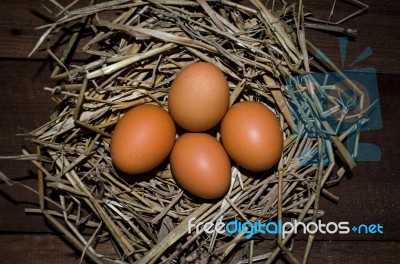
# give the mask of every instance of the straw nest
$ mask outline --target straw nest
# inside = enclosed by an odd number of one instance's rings
[[[306,222],[315,221],[324,213],[318,208],[321,193],[336,200],[325,188],[329,182],[338,182],[346,169],[355,165],[342,141],[351,133],[357,133],[357,123],[339,135],[326,117],[334,113],[343,121],[348,109],[328,91],[341,88],[316,82],[310,73],[316,70],[338,71],[338,76],[346,78],[328,59],[323,65],[312,57],[318,50],[305,37],[305,13],[296,5],[289,5],[278,11],[273,11],[257,0],[250,1],[253,5],[245,6],[226,0],[205,1],[143,0],[113,0],[74,9],[53,2],[63,15],[58,21],[44,27],[46,31],[37,44],[36,48],[55,36],[61,28],[72,25],[79,29],[72,32],[66,49],[60,56],[47,49],[57,64],[51,77],[58,85],[45,88],[52,92],[58,104],[49,122],[30,133],[32,140],[38,147],[37,157],[31,160],[38,167],[40,208],[26,211],[43,213],[52,225],[86,256],[96,263],[226,263],[238,249],[248,245],[243,261],[267,260],[270,264],[282,252],[290,262],[300,263],[290,250],[296,235],[292,233],[283,238],[279,235],[269,237],[276,240],[276,248],[257,257],[253,250],[256,242],[263,239],[263,235],[256,235],[247,240],[243,232],[233,235],[201,232],[188,234],[188,220],[195,217],[194,223],[238,220],[254,222],[260,220],[264,223],[286,219]],[[127,110],[140,104],[153,103],[166,108],[169,86],[179,70],[195,61],[206,61],[217,65],[227,77],[231,93],[231,103],[246,100],[261,102],[273,110],[280,121],[284,139],[284,151],[277,168],[262,173],[252,174],[236,166],[232,167],[232,187],[225,197],[211,203],[190,196],[175,184],[167,165],[132,182],[118,174],[114,168],[109,153],[110,138],[116,123]],[[86,62],[68,63],[68,58],[72,57],[77,46],[92,57]],[[315,236],[309,235],[307,250],[303,256],[306,260]],[[321,98],[329,99],[330,104],[321,104]],[[339,156],[339,168],[332,172]],[[81,40],[81,34],[92,37]],[[23,154],[32,157],[27,151]]]

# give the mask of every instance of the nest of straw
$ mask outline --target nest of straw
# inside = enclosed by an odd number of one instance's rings
[[[317,50],[305,37],[303,8],[296,5],[284,6],[283,10],[273,11],[257,0],[251,0],[251,7],[226,0],[211,1],[137,0],[113,0],[74,9],[71,5],[65,8],[53,1],[64,15],[56,22],[46,26],[46,31],[37,44],[36,49],[44,42],[53,38],[60,29],[68,25],[76,25],[81,29],[71,33],[67,47],[60,56],[47,49],[57,65],[51,76],[57,85],[45,88],[52,92],[58,104],[49,122],[30,133],[32,140],[37,146],[37,157],[31,159],[38,169],[40,208],[26,211],[43,213],[52,225],[86,256],[96,263],[227,263],[238,248],[249,245],[244,261],[267,260],[270,264],[282,252],[290,262],[300,263],[290,251],[295,235],[275,236],[276,248],[259,256],[254,255],[254,245],[262,236],[246,239],[243,232],[234,235],[202,232],[188,234],[188,220],[196,218],[194,223],[238,220],[267,222],[288,219],[306,222],[315,221],[324,213],[318,208],[321,193],[336,200],[325,188],[327,184],[339,181],[346,168],[352,169],[355,165],[342,141],[351,133],[357,133],[356,124],[339,135],[325,118],[327,112],[343,113],[343,108],[338,100],[331,100],[330,109],[323,108],[316,93],[329,97],[327,89],[341,89],[337,87],[327,87],[315,81],[303,82],[295,76],[306,76],[312,80],[312,70],[332,70],[345,77],[330,61],[323,65],[312,59]],[[197,61],[206,61],[217,65],[227,77],[231,93],[231,103],[246,100],[261,102],[274,110],[281,123],[284,140],[284,152],[276,169],[254,175],[236,166],[232,168],[232,187],[225,197],[211,203],[188,195],[175,184],[167,165],[131,183],[120,176],[113,166],[109,152],[110,137],[118,120],[128,109],[141,104],[154,103],[166,108],[169,86],[176,75],[183,67]],[[77,46],[92,57],[84,63],[68,63],[68,58],[72,57]],[[308,256],[314,236],[310,234],[304,258]],[[82,32],[92,36],[81,41]],[[339,170],[332,172],[340,157]],[[24,155],[32,157],[27,151]]]

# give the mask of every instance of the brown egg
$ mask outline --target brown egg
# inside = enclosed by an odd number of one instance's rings
[[[223,145],[230,157],[241,166],[252,171],[262,171],[273,167],[280,159],[283,149],[283,136],[279,122],[274,113],[265,106],[256,102],[240,102],[232,106],[226,114],[221,124],[221,137]]]
[[[169,92],[168,101],[169,112],[178,125],[189,131],[196,132],[205,131],[214,127],[220,122],[228,109],[229,105],[229,90],[227,81],[221,70],[212,64],[204,62],[198,62],[188,66],[178,73],[172,84]]]
[[[125,173],[132,174],[144,173],[153,169],[166,159],[171,151],[175,141],[176,131],[174,122],[169,113],[159,106],[149,104],[145,104],[134,108],[128,111],[118,122],[113,133],[110,146],[110,152],[112,160],[117,169]]]
[[[230,186],[231,167],[229,158],[221,144],[215,138],[208,134],[202,133],[185,133],[176,142],[170,156],[170,160],[171,170],[174,178],[178,184],[191,193],[199,197],[207,199],[214,199],[220,197],[226,193]]]

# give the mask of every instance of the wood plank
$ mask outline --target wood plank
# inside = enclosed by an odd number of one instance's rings
[[[383,237],[356,236],[338,237],[330,236],[320,237],[320,239],[369,239],[398,240],[400,236],[396,223],[400,220],[399,215],[394,213],[399,206],[399,186],[397,182],[397,173],[399,169],[398,150],[395,144],[398,140],[400,123],[399,118],[399,85],[399,75],[379,75],[379,81],[384,127],[378,131],[363,132],[362,140],[380,145],[383,153],[382,161],[378,163],[370,162],[360,162],[353,177],[344,179],[340,185],[331,190],[342,199],[337,205],[326,202],[321,206],[327,211],[323,221],[349,221],[360,224],[364,222],[369,223],[381,222],[385,227],[385,233]],[[54,85],[47,79],[50,72],[50,65],[41,61],[27,61],[20,59],[25,57],[24,53],[27,49],[28,39],[20,39],[15,43],[4,37],[12,26],[21,23],[24,35],[33,24],[34,18],[29,18],[29,14],[22,11],[26,5],[33,9],[39,1],[34,2],[5,0],[0,12],[6,22],[0,25],[0,57],[4,57],[0,61],[0,85],[2,93],[0,99],[0,155],[8,155],[19,154],[21,147],[28,144],[23,137],[16,138],[14,134],[21,133],[20,127],[26,130],[31,130],[47,121],[52,107],[50,94],[43,92],[42,87],[48,85]],[[0,195],[2,199],[0,206],[0,232],[50,232],[41,216],[28,216],[22,211],[26,207],[36,206],[36,196],[18,187],[9,188],[4,183],[0,183]],[[35,188],[34,174],[29,171],[34,168],[27,162],[0,161],[0,169],[8,175],[14,178],[19,178]],[[395,11],[398,6],[390,1],[371,2],[371,12],[381,13],[396,21],[399,13]],[[362,46],[359,50],[349,50],[349,56],[355,56],[366,47]],[[365,21],[371,28],[371,23],[379,25],[383,22],[376,17],[373,21]],[[397,58],[388,54],[378,60],[386,65],[386,57]],[[387,40],[383,38],[383,43],[380,47],[384,51]],[[352,19],[351,23],[355,23],[364,16]],[[397,33],[387,41],[396,41]],[[27,33],[27,38],[33,37],[37,33]],[[327,7],[319,6],[320,10],[328,11]],[[335,38],[335,52],[338,53],[337,43]],[[382,28],[377,34],[382,34],[386,29]],[[389,61],[387,65],[391,67],[393,63]],[[375,38],[373,34],[369,34],[371,38]],[[368,62],[365,66],[373,65]],[[14,56],[20,58],[10,59]],[[384,18],[385,23],[390,23]],[[375,42],[378,47],[380,42]]]
[[[378,263],[393,264],[398,263],[400,255],[400,243],[396,242],[380,242],[342,241],[328,241],[324,242],[319,242],[315,243],[309,259],[309,263],[316,263],[334,264],[338,263],[359,264],[374,264]],[[299,247],[295,250],[300,252],[299,256],[302,256],[302,248]],[[304,244],[303,246],[302,245],[304,251]]]
[[[380,162],[371,162],[361,161],[357,163],[356,169],[352,175],[348,175],[344,177],[338,186],[328,189],[332,192],[340,197],[339,203],[335,204],[323,200],[322,207],[327,213],[323,218],[324,221],[348,221],[354,224],[368,224],[379,223],[384,225],[384,233],[382,236],[378,235],[361,235],[355,234],[343,236],[339,235],[336,236],[330,235],[321,236],[321,239],[345,240],[398,240],[400,237],[400,229],[397,227],[400,220],[399,207],[400,209],[400,187],[398,179],[400,168],[399,152],[398,145],[400,133],[400,107],[398,103],[400,100],[400,76],[382,75],[378,75],[378,85],[383,123],[383,127],[378,130],[365,131],[361,133],[361,138],[360,142],[375,144],[381,149],[382,156]]]
[[[339,25],[340,27],[357,29],[358,33],[356,38],[349,41],[343,69],[370,67],[375,67],[379,73],[384,73],[395,74],[400,73],[400,63],[397,58],[400,58],[400,52],[398,48],[400,41],[400,33],[398,29],[400,22],[400,6],[395,2],[386,0],[382,1],[364,0],[362,2],[370,6],[367,12],[351,19]],[[340,67],[341,65],[341,59],[338,39],[339,35],[328,34],[324,32],[308,29],[305,36],[311,41],[327,55]],[[333,1],[326,1],[310,0],[308,1],[303,1],[307,11],[311,11],[316,18],[328,20]],[[331,21],[337,21],[358,10],[358,9],[345,1],[335,1],[336,7]],[[353,66],[349,66],[366,48],[371,48],[373,52],[371,56]]]
[[[50,24],[55,21],[58,10],[48,1],[39,1],[21,0],[17,1],[9,0],[2,0],[2,6],[0,9],[0,17],[1,21],[0,26],[0,58],[19,58],[26,59],[28,55],[46,29],[36,29],[37,27]],[[65,41],[62,34],[68,34],[71,29],[67,26],[61,30],[59,34],[54,37],[50,43],[46,44],[46,41],[37,52],[33,54],[32,58],[37,59],[44,59],[48,57],[48,55],[45,50],[48,44],[51,48],[57,42],[57,47],[56,52],[53,48],[53,52],[57,53],[57,50],[62,51],[65,46]],[[84,1],[80,1],[74,6],[77,7],[86,5],[90,2],[86,0]],[[72,2],[68,0],[62,0],[58,3],[65,5]],[[47,11],[44,6],[53,12],[52,14]],[[78,54],[78,58],[82,58],[82,54]]]
[[[33,264],[59,264],[74,264],[79,263],[81,254],[66,244],[61,237],[50,235],[0,235],[0,258],[2,264],[28,263]],[[393,264],[397,263],[400,256],[400,242],[388,242],[384,241],[380,242],[344,241],[316,241],[309,257],[309,264],[318,264],[322,263],[329,264],[343,263],[356,264],[374,264],[378,263]],[[295,247],[293,253],[298,259],[302,258],[305,248],[305,241],[299,241]],[[265,241],[264,244],[256,248],[255,255],[264,254],[267,252],[266,248],[272,241]],[[230,260],[232,264],[246,258],[244,251],[240,251]],[[285,257],[281,257],[276,263],[285,263]],[[83,263],[89,263],[84,261]],[[112,251],[107,252],[112,253]]]
[[[5,264],[18,263],[26,263],[37,264],[41,263],[45,264],[49,263],[62,264],[76,264],[80,262],[81,257],[81,253],[77,251],[66,242],[62,237],[51,235],[0,235],[0,255],[1,263]],[[83,264],[92,263],[84,259]]]
[[[380,223],[384,225],[385,234],[381,236],[362,236],[353,234],[348,236],[318,235],[317,240],[368,240],[368,242],[353,241],[316,242],[311,255],[310,263],[396,263],[399,256],[399,243],[386,241],[399,241],[400,231],[397,225],[399,221],[400,193],[397,177],[400,163],[397,146],[400,125],[399,112],[399,76],[379,75],[379,82],[384,126],[381,130],[362,133],[362,141],[380,145],[382,152],[382,161],[378,163],[372,162],[360,162],[353,176],[344,178],[340,185],[330,190],[341,198],[337,205],[323,200],[322,209],[327,212],[322,221],[349,221],[356,224],[365,223]],[[47,78],[50,72],[49,65],[42,61],[47,56],[43,51],[34,55],[35,61],[27,61],[23,60],[38,37],[38,31],[34,31],[33,27],[43,24],[44,20],[34,13],[39,10],[43,11],[39,1],[23,0],[19,1],[3,0],[0,12],[1,21],[0,28],[0,87],[2,93],[0,97],[0,155],[9,155],[19,153],[22,146],[28,145],[22,136],[17,139],[14,135],[21,132],[20,127],[26,130],[31,130],[47,120],[52,108],[50,94],[42,92],[45,85],[53,85]],[[375,54],[353,67],[376,67],[380,73],[400,73],[398,44],[400,39],[398,27],[400,23],[398,5],[395,1],[369,1],[371,7],[369,13],[350,20],[346,25],[359,28],[359,35],[356,40],[350,41],[345,64],[345,68],[366,48],[370,46]],[[41,236],[8,236],[0,235],[0,257],[4,263],[79,263],[79,255],[59,238],[52,236],[49,240]],[[51,232],[41,216],[26,215],[22,210],[26,207],[34,207],[38,204],[36,196],[18,187],[11,188],[0,182],[0,233]],[[34,188],[36,184],[33,168],[28,162],[0,161],[0,170],[14,178],[18,178]],[[336,62],[341,63],[337,37],[309,30],[308,33],[312,40]],[[329,8],[322,5],[320,1],[306,1],[309,5],[317,3],[316,11],[326,14]],[[295,245],[295,256],[301,256],[305,246],[300,242]]]
[[[367,242],[365,241],[315,241],[307,262],[309,264],[335,264],[339,263],[354,264],[376,264],[378,263],[393,264],[397,263],[400,256],[400,242],[374,241]],[[295,257],[301,262],[306,248],[306,241],[297,241],[294,245],[292,252]],[[254,257],[270,252],[271,241],[263,241],[255,247]],[[237,263],[241,260],[246,259],[245,251],[242,250],[237,252],[231,261],[231,263]],[[277,259],[275,263],[278,264],[290,263],[285,256],[281,255]],[[255,262],[258,263],[265,263],[263,262]]]
[[[50,71],[48,63],[39,61],[24,61],[16,60],[12,61],[0,60],[0,85],[1,89],[0,104],[0,156],[13,155],[17,155],[21,154],[21,149],[26,146],[32,150],[32,145],[22,136],[17,137],[16,134],[25,133],[36,128],[49,120],[50,113],[54,106],[51,100],[51,93],[43,92],[43,87],[51,84],[47,81],[47,77]],[[46,226],[42,216],[27,216],[24,212],[24,207],[37,207],[37,197],[32,193],[20,187],[10,187],[0,181],[0,232],[41,232],[50,231]],[[36,170],[28,161],[22,161],[0,160],[0,170],[11,178],[22,182],[36,189]]]
[[[370,7],[367,13],[356,17],[342,24],[341,26],[359,29],[358,37],[349,43],[344,68],[350,68],[350,64],[368,47],[372,49],[373,55],[353,67],[375,67],[378,72],[395,74],[400,73],[400,64],[398,60],[400,53],[398,48],[400,41],[400,32],[398,28],[400,21],[400,15],[399,5],[395,2],[386,0],[382,1],[364,0]],[[23,0],[19,1],[3,0],[0,15],[2,22],[0,26],[0,58],[26,58],[29,53],[44,30],[37,30],[33,28],[46,24],[55,20],[56,9],[52,8],[54,13],[50,15],[41,5],[41,1],[35,1]],[[340,55],[337,36],[331,35],[313,30],[307,30],[307,36],[312,41],[336,63],[341,64]],[[319,18],[327,18],[331,7],[330,1],[323,2],[316,0],[305,1],[306,6]],[[357,9],[338,1],[333,20],[342,18]],[[63,50],[65,39],[60,34],[49,43],[51,47],[56,40],[61,43],[54,52],[58,54]],[[40,50],[32,57],[42,59],[48,57],[45,51],[46,45],[42,45]],[[89,57],[78,48],[74,59],[85,59]],[[60,33],[70,32],[71,28],[67,26]],[[81,41],[80,47],[89,40],[89,36]],[[85,5],[89,1],[78,1],[80,5]],[[249,1],[241,1],[249,6]],[[68,0],[59,1],[68,4]],[[46,2],[46,6],[51,7],[52,5]]]

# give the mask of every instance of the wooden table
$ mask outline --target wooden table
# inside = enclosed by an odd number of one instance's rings
[[[374,67],[378,74],[378,84],[383,124],[382,129],[363,132],[361,141],[378,145],[382,152],[382,159],[378,162],[359,162],[353,175],[345,177],[339,185],[329,190],[341,198],[337,204],[324,199],[320,208],[326,212],[323,218],[323,222],[338,221],[348,221],[355,224],[365,224],[379,223],[384,226],[384,233],[379,235],[318,235],[308,263],[399,263],[400,251],[400,230],[398,226],[400,219],[400,186],[398,178],[400,168],[399,133],[400,123],[400,53],[399,49],[400,39],[400,11],[396,1],[381,0],[377,1],[367,0],[370,7],[368,13],[354,18],[342,25],[353,28],[358,28],[358,38],[349,42],[344,68],[348,69],[368,67]],[[49,22],[51,18],[40,5],[40,1],[21,0],[17,1],[3,0],[0,9],[0,90],[0,155],[18,155],[23,146],[31,147],[23,136],[14,136],[31,130],[46,122],[54,106],[49,93],[43,91],[43,87],[52,85],[48,78],[51,68],[46,53],[41,50],[28,59],[28,55],[40,33],[32,28]],[[0,183],[0,263],[78,263],[81,256],[60,237],[52,234],[53,230],[47,225],[42,216],[24,214],[24,207],[37,207],[37,196],[18,186],[9,187],[4,183]],[[0,170],[12,178],[35,188],[35,171],[28,161],[0,160]],[[307,30],[307,36],[337,64],[341,65],[337,36],[311,30]],[[325,3],[313,0],[302,2],[322,17],[327,15],[332,1]],[[355,8],[338,1],[334,19],[342,17]],[[374,54],[352,67],[348,66],[368,47],[372,49]],[[300,240],[293,251],[299,257],[304,250],[304,243]]]

